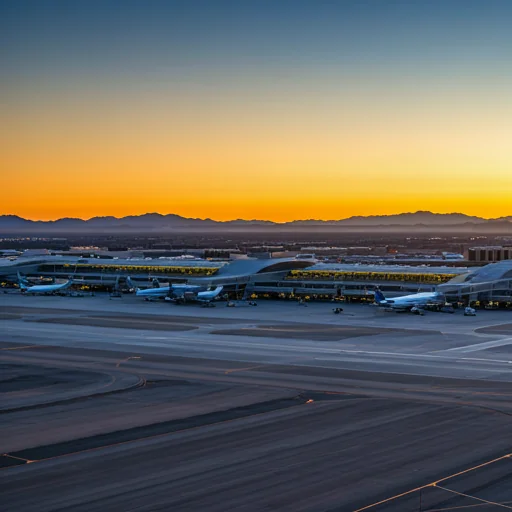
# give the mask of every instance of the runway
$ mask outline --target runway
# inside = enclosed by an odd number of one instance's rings
[[[216,510],[353,511],[384,501],[366,510],[416,510],[420,498],[424,510],[480,503],[478,510],[495,510],[475,498],[512,504],[511,458],[503,457],[512,452],[512,347],[507,342],[507,312],[488,311],[469,319],[460,315],[382,316],[367,306],[346,306],[344,315],[332,315],[328,303],[302,308],[294,304],[262,303],[256,308],[193,308],[150,303],[142,305],[132,297],[115,303],[101,296],[83,301],[53,297],[0,297],[1,312],[0,364],[11,373],[0,381],[2,404],[1,491],[3,510],[51,511],[62,510]],[[496,459],[500,460],[433,486],[432,482]],[[389,501],[384,500],[426,485],[423,489]]]

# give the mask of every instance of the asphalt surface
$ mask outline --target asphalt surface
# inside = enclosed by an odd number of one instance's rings
[[[254,328],[226,329],[219,329],[211,331],[211,334],[259,337],[266,337],[290,339],[296,340],[301,339],[320,341],[336,341],[349,338],[367,336],[373,336],[379,334],[393,333],[395,335],[402,333],[410,335],[414,334],[414,332],[390,328],[385,328],[357,326],[339,326],[301,323],[301,324],[283,324],[277,325],[259,325]],[[428,334],[428,331],[417,331],[421,334]]]
[[[48,318],[33,320],[31,321],[42,323],[50,323],[74,325],[94,326],[101,327],[114,327],[126,329],[144,329],[168,331],[188,331],[198,328],[194,326],[155,321],[151,322],[128,318],[119,319],[111,318],[101,318],[82,317],[78,318]]]
[[[74,368],[35,364],[4,363],[0,361],[0,391],[2,395],[2,400],[0,404],[0,412],[11,412],[15,410],[30,409],[60,402],[65,402],[82,397],[88,397],[121,391],[141,386],[144,382],[140,376],[112,370],[104,371],[97,371],[84,369],[78,370]],[[12,348],[3,348],[3,350],[12,350]]]
[[[133,296],[114,302],[102,297],[78,299],[54,297],[23,297],[0,295],[0,392],[2,429],[0,467],[1,511],[180,510],[395,511],[454,509],[499,510],[512,501],[512,393],[512,342],[508,312],[484,311],[475,318],[431,313],[421,317],[383,313],[367,306],[347,305],[343,315],[333,315],[329,304],[312,304],[307,308],[280,302],[260,303],[257,308],[199,308],[137,301]]]

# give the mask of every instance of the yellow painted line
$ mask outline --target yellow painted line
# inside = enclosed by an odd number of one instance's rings
[[[11,458],[13,459],[22,461],[28,464],[29,463],[37,462],[35,460],[31,460],[19,457],[14,456],[9,454],[2,454],[4,457]]]
[[[467,473],[494,463],[505,459],[510,458],[512,457],[512,453],[510,453],[492,460],[473,467],[467,469],[452,475],[445,477],[434,482],[431,484],[435,485],[439,484],[439,483],[444,481]]]
[[[512,457],[512,453],[510,453],[500,457],[473,467],[467,469],[457,473],[444,477],[438,480],[402,493],[383,500],[379,501],[358,509],[352,512],[361,512],[392,501],[405,496],[422,490],[427,488],[432,487],[442,488],[439,483],[481,468],[502,460]],[[510,508],[509,506],[504,508]]]
[[[413,493],[419,491],[428,487],[432,487],[435,485],[431,484],[429,484],[424,486],[418,487],[397,495],[391,497],[374,503],[358,509],[353,512],[361,512],[365,510],[368,510],[382,504],[395,500],[399,498]]]

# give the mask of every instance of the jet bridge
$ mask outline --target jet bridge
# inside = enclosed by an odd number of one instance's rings
[[[504,279],[502,280],[481,282],[475,283],[470,282],[466,283],[447,283],[438,287],[438,291],[444,294],[447,298],[460,300],[469,299],[469,301],[485,300],[512,301],[512,279]]]
[[[458,276],[448,282],[438,286],[438,291],[445,294],[448,299],[473,302],[474,301],[487,301],[512,302],[512,260],[505,260],[498,263],[491,264],[472,270],[465,275]]]

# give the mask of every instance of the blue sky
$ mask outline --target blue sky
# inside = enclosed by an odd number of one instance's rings
[[[310,193],[312,208],[330,218],[363,213],[360,194],[403,193],[403,176],[415,175],[424,194],[407,192],[410,201],[370,201],[375,215],[416,205],[422,209],[471,211],[484,208],[489,215],[504,212],[511,192],[512,82],[512,0],[352,1],[139,1],[5,0],[0,3],[1,82],[4,116],[3,166],[11,169],[9,185],[15,187],[32,179],[43,190],[72,169],[87,169],[92,181],[106,179],[123,187],[127,203],[107,205],[112,210],[92,213],[130,212],[137,198],[155,195],[143,182],[141,195],[119,177],[144,174],[163,184],[158,205],[165,210],[169,184],[177,182],[191,200],[173,204],[178,213],[190,214],[200,210],[207,216],[225,218],[245,216],[290,219]],[[247,177],[245,184],[232,178],[239,172],[267,174],[286,188],[292,175],[305,180],[314,173],[330,185],[323,188],[293,186],[298,203],[286,202]],[[180,176],[191,177],[194,184],[213,172],[227,190],[214,189],[222,204],[204,200],[217,185],[198,191]],[[89,198],[74,199],[43,214],[48,217],[63,214],[86,215]],[[4,207],[35,215],[29,195]],[[259,196],[250,206],[236,200],[257,189]],[[356,197],[342,198],[347,180],[351,182]],[[435,187],[435,177],[449,178],[445,191]],[[483,174],[494,177],[483,186],[475,185]],[[105,208],[102,193],[91,190],[98,204]],[[343,199],[344,211],[338,213],[337,196]],[[104,185],[106,197],[112,197],[112,189]],[[487,200],[481,204],[476,200],[483,192]],[[315,211],[303,215],[314,218]]]

